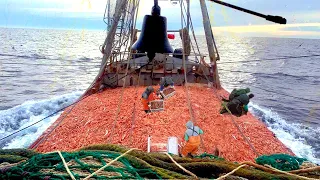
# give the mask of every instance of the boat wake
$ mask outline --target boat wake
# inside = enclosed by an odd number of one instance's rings
[[[305,158],[314,163],[320,164],[320,159],[316,157],[317,150],[313,148],[310,144],[316,144],[320,143],[318,139],[313,137],[320,137],[320,128],[314,129],[316,128],[308,127],[302,124],[290,124],[287,122],[276,113],[270,109],[264,108],[254,104],[250,102],[249,107],[250,111],[267,125],[268,129],[272,131],[281,142],[291,149],[296,156]],[[313,146],[316,147],[318,146]]]
[[[76,101],[79,96],[83,93],[81,92],[75,92],[73,93],[67,94],[49,99],[38,101],[28,101],[22,104],[6,110],[0,111],[0,138],[3,138],[36,122],[61,109],[71,104]],[[5,139],[0,142],[0,148],[26,148],[42,134],[59,116],[63,112],[60,112],[38,123],[31,127],[21,131],[18,133],[10,137]]]

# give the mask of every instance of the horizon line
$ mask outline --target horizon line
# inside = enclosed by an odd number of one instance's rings
[[[106,32],[106,29],[94,28],[93,29],[89,28],[71,28],[47,27],[40,27],[20,26],[8,26],[0,25],[0,28],[9,29],[25,29],[44,30],[62,30],[66,31],[70,30],[77,31],[95,31]],[[292,36],[281,37],[277,36],[260,35],[252,35],[237,33],[236,35],[241,37],[244,38],[269,38],[288,39],[320,39],[320,37],[308,36],[303,36],[305,37],[300,36],[296,37]],[[213,36],[218,37],[224,37],[229,36],[228,34],[224,35],[220,33],[217,33]],[[205,36],[204,31],[203,31],[199,33],[195,32],[195,35],[198,36]],[[214,26],[216,27],[212,27],[213,29],[213,33],[215,28],[226,28],[230,26]],[[243,27],[241,26],[231,26],[234,27]]]

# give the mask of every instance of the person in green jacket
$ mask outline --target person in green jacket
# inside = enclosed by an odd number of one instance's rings
[[[231,101],[235,98],[243,94],[246,94],[250,92],[250,88],[242,89],[236,89],[236,88],[230,93],[229,98],[229,100],[227,100],[223,98],[222,100],[226,102],[230,102]]]
[[[249,94],[249,96],[246,94],[242,94],[234,98],[230,101],[228,102],[224,102],[222,103],[222,107],[220,111],[220,115],[229,111],[225,108],[227,107],[230,111],[232,114],[238,117],[243,116],[241,115],[247,114],[248,110],[248,104],[251,98],[255,97],[254,96],[253,94]]]

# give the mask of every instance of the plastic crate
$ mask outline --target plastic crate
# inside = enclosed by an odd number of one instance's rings
[[[166,88],[162,91],[164,92],[161,92],[161,94],[164,98],[165,99],[166,99],[174,95],[175,93],[175,89],[170,87]]]
[[[164,109],[164,100],[153,100],[155,101],[150,101],[150,111],[152,112],[163,111]]]

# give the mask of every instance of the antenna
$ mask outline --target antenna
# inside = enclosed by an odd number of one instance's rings
[[[263,18],[264,18],[269,21],[276,23],[282,24],[286,24],[287,20],[284,18],[280,16],[265,15],[260,13],[256,12],[246,9],[240,7],[224,2],[223,2],[219,0],[208,0],[214,2],[218,4],[226,6],[240,11],[250,14]]]

